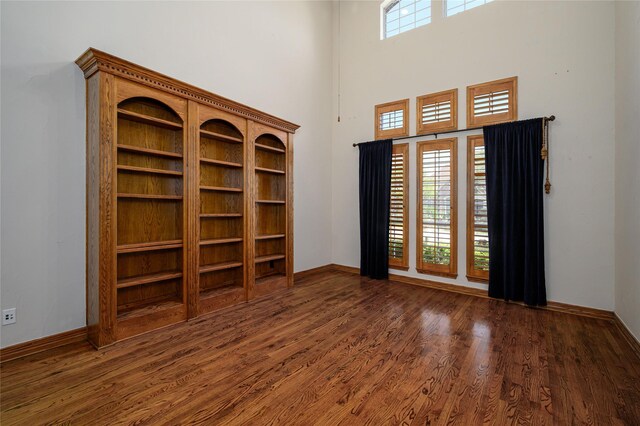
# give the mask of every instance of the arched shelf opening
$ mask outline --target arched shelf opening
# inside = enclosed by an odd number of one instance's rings
[[[129,112],[151,118],[154,118],[176,124],[177,125],[182,126],[183,122],[179,115],[171,108],[165,104],[157,100],[146,97],[133,97],[120,102],[118,105],[118,110],[121,111]]]
[[[256,285],[258,289],[262,285],[272,281],[281,279],[286,276],[286,214],[287,210],[286,177],[286,145],[281,139],[272,134],[265,133],[255,138],[255,183],[256,187],[255,214],[256,219],[255,264]]]
[[[182,171],[183,143],[183,122],[181,118],[175,111],[165,104],[157,100],[145,97],[133,97],[118,103],[118,120],[117,133],[119,150],[140,157],[128,159],[134,162],[128,165],[139,165],[137,160],[149,162],[148,167],[167,168],[171,170]],[[152,156],[153,160],[144,160],[141,156]]]
[[[200,208],[199,257],[199,276],[198,280],[200,307],[206,311],[210,310],[218,296],[232,292],[242,292],[244,287],[244,196],[243,149],[244,135],[232,124],[222,119],[210,119],[201,124],[199,134],[199,200]]]
[[[243,142],[244,138],[243,134],[232,124],[224,120],[218,119],[212,119],[206,121],[202,124],[200,128],[203,134],[202,136],[212,136],[219,135],[230,138],[228,142],[234,142],[230,139],[236,139],[237,142]]]
[[[255,143],[257,149],[260,149],[275,152],[285,153],[286,147],[284,143],[279,138],[274,135],[270,134],[263,134],[256,138]]]
[[[146,314],[148,306],[175,309],[184,303],[183,258],[183,194],[183,120],[174,110],[162,102],[146,97],[131,97],[119,103],[117,109],[117,223],[117,262],[116,301],[118,321],[127,321]]]

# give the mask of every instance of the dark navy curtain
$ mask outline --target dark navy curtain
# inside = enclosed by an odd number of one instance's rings
[[[388,279],[388,256],[390,201],[392,157],[392,140],[383,140],[359,145],[359,185],[361,262],[360,267],[361,275],[370,277],[374,279]]]
[[[546,305],[544,249],[543,196],[544,161],[541,157],[543,130],[542,118],[484,127],[484,134],[486,165],[486,184],[488,215],[489,249],[489,296],[506,300],[522,301],[531,306]]]

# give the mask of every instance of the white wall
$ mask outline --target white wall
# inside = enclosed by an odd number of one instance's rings
[[[551,124],[550,138],[552,194],[545,197],[547,288],[549,300],[611,310],[614,305],[614,4],[603,2],[503,2],[499,1],[447,18],[442,17],[441,5],[434,9],[431,24],[385,40],[379,40],[379,2],[343,2],[340,11],[340,94],[341,123],[334,122],[333,161],[333,263],[359,266],[358,201],[358,151],[351,143],[373,139],[374,104],[411,97],[410,133],[415,135],[415,98],[420,95],[453,88],[459,88],[459,128],[465,128],[465,86],[515,75],[519,76],[519,117],[523,119],[555,114],[558,120]],[[483,286],[467,282],[465,277],[466,159],[466,134],[459,134],[459,277],[455,280],[417,274],[415,270],[416,142],[410,142],[410,269],[408,275],[475,287]]]
[[[616,283],[615,292],[615,311],[639,341],[640,339],[640,175],[640,1],[616,1],[616,8],[616,133],[615,180],[616,185],[615,200]]]
[[[85,326],[85,79],[73,61],[91,46],[302,125],[295,138],[294,174],[295,186],[295,270],[304,270],[331,262],[330,219],[331,202],[330,171],[331,110],[332,24],[330,3],[267,2],[143,3],[122,2],[13,3],[1,2],[1,122],[1,192],[1,307],[17,307],[17,324],[2,327],[1,347]]]

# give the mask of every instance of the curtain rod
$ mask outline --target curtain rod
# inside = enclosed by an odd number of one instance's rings
[[[437,139],[438,135],[454,133],[482,129],[483,125],[478,127],[476,127],[454,130],[423,134],[411,136],[406,136],[394,138],[390,138],[394,141],[424,137],[433,136]],[[548,117],[542,117],[546,122],[553,121],[556,119],[555,115],[552,115]],[[370,141],[357,143],[353,143],[353,147],[363,144],[372,142],[376,142],[379,140]]]

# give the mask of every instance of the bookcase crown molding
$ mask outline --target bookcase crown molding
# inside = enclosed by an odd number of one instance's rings
[[[75,61],[82,71],[86,80],[97,72],[102,71],[132,80],[150,87],[187,98],[275,128],[293,134],[300,126],[290,122],[210,92],[120,58],[94,48],[89,48]]]

